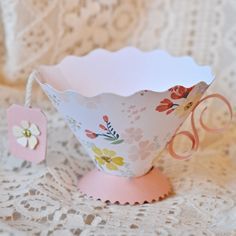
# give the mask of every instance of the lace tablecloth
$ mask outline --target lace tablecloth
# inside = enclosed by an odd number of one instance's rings
[[[39,104],[46,113],[48,118],[48,152],[46,161],[38,166],[14,158],[8,153],[7,148],[5,109],[12,103],[22,103],[23,92],[1,86],[0,92],[1,96],[0,111],[0,150],[1,156],[0,163],[0,235],[108,235],[199,235],[236,235],[236,122],[233,123],[228,131],[219,135],[201,135],[202,139],[201,149],[188,161],[178,161],[171,159],[165,152],[156,164],[170,177],[175,192],[167,199],[156,203],[132,206],[112,205],[89,199],[78,192],[76,185],[79,178],[94,166],[86,155],[79,143],[66,126],[64,122],[41,93],[36,93],[34,104]],[[227,117],[222,113],[214,112],[216,121],[222,124]]]
[[[201,131],[201,147],[191,160],[182,162],[173,160],[165,152],[156,164],[170,177],[175,192],[167,199],[157,203],[131,206],[111,205],[89,199],[79,193],[76,186],[79,177],[94,167],[85,152],[48,101],[41,93],[34,93],[35,103],[46,112],[48,119],[48,147],[47,161],[37,166],[10,156],[7,150],[6,117],[6,108],[13,103],[21,103],[24,95],[20,89],[0,86],[0,235],[57,235],[97,235],[102,236],[141,235],[195,235],[199,235],[236,236],[236,123],[235,119],[229,130],[222,134],[206,134]],[[70,1],[0,0],[0,8],[0,68],[5,67],[5,81],[24,80],[35,65],[42,64],[55,63],[68,54],[82,55],[97,47],[102,47],[114,50],[127,45],[132,45],[148,50],[155,48],[165,49],[175,55],[192,55],[200,64],[211,64],[218,80],[210,91],[219,91],[228,97],[235,109],[236,95],[236,44],[235,40],[236,0],[134,0],[102,0]],[[217,105],[211,108],[208,123],[222,125],[227,118],[227,114]],[[184,142],[180,146],[185,147]]]

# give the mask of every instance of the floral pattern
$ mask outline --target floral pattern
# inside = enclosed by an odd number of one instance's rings
[[[122,135],[122,136],[124,139],[126,143],[131,144],[135,142],[137,142],[141,140],[143,136],[143,132],[141,128],[136,128],[133,127],[125,129],[125,133],[123,134]]]
[[[177,104],[175,104],[169,99],[166,98],[164,99],[159,103],[161,104],[156,107],[156,111],[162,112],[166,111],[166,113],[167,115],[174,111],[177,106],[180,106]]]
[[[190,96],[180,105],[182,106],[178,106],[176,109],[176,114],[180,117],[184,117],[188,111],[192,109],[196,106],[202,95],[201,93],[196,93],[195,95],[190,97]]]
[[[146,106],[138,107],[138,106],[134,104],[130,104],[126,103],[123,102],[122,104],[122,108],[121,112],[123,113],[127,113],[126,115],[129,119],[130,124],[134,124],[136,122],[141,118],[143,112],[144,113],[147,109],[147,107]]]
[[[152,153],[156,150],[156,146],[155,143],[151,142],[147,140],[143,141],[140,141],[137,146],[133,146],[129,149],[128,154],[129,152],[129,159],[133,161],[140,160],[138,159],[144,160],[148,159]],[[150,157],[153,158],[153,156]]]
[[[124,159],[125,158],[116,155],[116,152],[105,148],[103,149],[97,148],[99,147],[94,146],[92,149],[92,150],[95,154],[95,160],[99,166],[100,167],[102,168],[105,167],[109,170],[118,170],[120,166],[122,166],[125,164]]]
[[[171,93],[171,97],[172,99],[176,99],[187,98],[190,93],[194,87],[186,88],[183,86],[175,86],[169,89],[169,90]]]
[[[80,96],[77,98],[79,103],[83,106],[84,106],[89,109],[94,109],[98,108],[101,102],[102,102],[101,99],[102,101],[101,97],[98,96],[98,97],[95,98],[97,99],[91,98],[90,99],[83,97]]]
[[[27,121],[23,120],[22,122],[21,120],[21,126],[13,126],[12,129],[13,134],[16,139],[17,143],[26,148],[33,149],[31,150],[35,149],[38,143],[37,135],[38,137],[40,134],[40,132],[36,124],[32,123],[31,124]]]
[[[61,103],[61,101],[57,96],[57,95],[49,93],[47,93],[51,101],[55,107],[59,107]]]
[[[120,140],[120,135],[116,132],[112,126],[110,120],[109,122],[109,117],[106,115],[104,115],[103,118],[103,120],[105,124],[99,124],[99,128],[104,132],[100,133],[97,133],[87,129],[85,131],[88,138],[94,139],[98,137],[102,137],[106,140],[111,142],[111,144],[119,144],[123,142],[125,140],[121,139]]]
[[[153,92],[149,94],[145,93],[143,97],[138,93],[128,99],[118,97],[114,100],[101,95],[100,101],[106,105],[95,108],[85,106],[86,98],[75,93],[67,93],[68,102],[65,102],[59,94],[55,94],[61,100],[60,112],[62,113],[79,140],[85,146],[99,170],[121,176],[141,176],[152,167],[154,159],[160,156],[161,151],[164,149],[166,144],[170,141],[177,129],[183,122],[184,118],[178,118],[189,114],[191,110],[198,104],[198,96],[202,96],[207,87],[206,83],[202,82],[190,88],[186,88],[182,86],[175,86],[171,88],[166,92]],[[168,130],[159,129],[158,122],[164,120],[163,124]],[[177,122],[169,123],[169,119],[166,120],[166,114],[171,114],[169,118]],[[88,101],[96,101],[96,98],[87,98]],[[51,95],[55,93],[52,90]]]
[[[66,119],[71,129],[75,132],[81,129],[81,125],[83,125],[79,122],[78,122],[73,118],[69,116],[66,116]]]
[[[160,112],[164,112],[168,115],[175,111],[176,114],[181,117],[185,116],[190,110],[194,108],[201,96],[201,95],[202,94],[198,93],[193,96],[189,96],[194,87],[186,88],[182,86],[175,86],[169,89],[170,93],[171,91],[170,98],[165,98],[159,102],[161,103],[156,107],[156,111]],[[185,101],[180,103],[177,101],[181,99],[185,99]]]

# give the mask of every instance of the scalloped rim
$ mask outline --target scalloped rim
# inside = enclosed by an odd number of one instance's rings
[[[65,95],[71,94],[75,94],[78,96],[83,97],[87,99],[96,99],[103,96],[107,96],[123,98],[131,98],[139,94],[144,91],[151,93],[159,94],[168,92],[168,91],[171,87],[169,89],[161,91],[157,91],[146,89],[140,90],[129,95],[122,95],[114,93],[102,93],[92,96],[87,96],[83,95],[76,91],[72,90],[65,90],[61,91],[56,89],[50,85],[46,83],[41,83],[37,78],[37,81],[40,85],[42,87],[47,87],[51,90],[58,94],[62,95],[67,94]],[[195,86],[200,84],[204,84],[209,87],[212,84],[208,84],[203,81],[200,81],[199,83],[192,85]],[[176,85],[179,86],[184,86],[182,85]],[[189,87],[188,87],[186,88],[191,88]],[[176,86],[175,84],[174,86]]]
[[[110,54],[115,53],[119,53],[128,49],[130,49],[136,52],[136,53],[145,54],[150,54],[158,52],[166,54],[168,57],[178,59],[186,59],[190,61],[192,63],[199,67],[206,68],[208,68],[212,76],[211,82],[209,82],[209,84],[204,81],[199,81],[198,83],[192,84],[187,86],[185,82],[185,81],[180,85],[188,88],[194,86],[198,84],[203,83],[209,86],[212,84],[216,77],[215,76],[211,67],[207,65],[203,65],[196,62],[193,57],[185,55],[186,56],[177,56],[169,53],[169,52],[162,50],[157,49],[150,51],[144,51],[140,49],[133,47],[125,47],[120,49],[112,51],[101,48],[97,48],[82,56],[70,55],[67,56],[62,59],[58,64],[52,65],[42,65],[37,67],[39,68],[35,70],[39,73],[36,73],[40,75],[40,68],[43,67],[56,67],[60,68],[61,65],[69,58],[83,59],[85,57],[93,56],[98,53],[102,51],[104,53]],[[82,94],[72,89],[58,90],[48,83],[44,83],[39,80],[41,79],[36,77],[37,82],[43,87],[46,86],[53,90],[57,93],[61,94],[74,93],[83,97],[90,98],[94,98],[98,97],[102,95],[112,95],[125,98],[134,96],[139,93],[143,91],[146,91],[156,93],[161,93],[166,92],[172,87],[181,84],[173,84],[173,86],[171,86],[165,89],[161,90],[155,90],[147,89],[143,88],[142,90],[138,90],[134,92],[127,95],[117,94],[119,93],[105,92],[99,93],[95,95],[91,96],[82,95]]]
[[[138,204],[149,203],[163,199],[172,193],[173,193],[173,188],[168,177],[160,171],[159,167],[154,167],[147,173],[137,178],[136,177],[128,178],[130,177],[114,176],[106,173],[95,168],[83,176],[78,182],[78,188],[81,193],[89,198],[96,200],[100,200],[103,202],[117,203],[122,205],[127,204],[133,205]],[[103,184],[101,187],[99,184],[101,181]],[[146,191],[146,194],[143,194],[143,191]],[[116,186],[115,189],[112,187]]]
[[[108,199],[97,197],[95,197],[91,195],[85,193],[81,190],[79,188],[79,192],[85,196],[87,196],[89,199],[103,201],[101,202],[113,204],[126,205],[134,205],[139,204],[139,205],[147,203],[154,203],[162,200],[166,198],[175,192],[173,190],[171,187],[168,192],[164,193],[161,195],[159,195],[154,198],[149,199],[141,201],[133,201],[135,202],[123,201],[123,202],[118,200],[112,201]]]

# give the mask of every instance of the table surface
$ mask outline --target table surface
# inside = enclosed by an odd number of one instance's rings
[[[6,123],[5,111],[9,104],[22,102],[24,92],[6,87],[0,87],[1,96],[0,113],[1,122],[0,127],[0,169],[0,234],[7,235],[111,235],[227,235],[236,235],[236,162],[235,158],[236,152],[236,128],[235,120],[229,130],[222,134],[201,134],[201,149],[188,161],[175,161],[164,152],[156,163],[170,179],[175,192],[165,200],[150,204],[128,206],[107,204],[87,198],[78,192],[76,185],[79,178],[94,166],[78,142],[66,126],[64,122],[52,107],[47,99],[37,92],[35,96],[34,104],[39,104],[48,117],[48,145],[46,161],[38,165],[34,165],[28,162],[14,158],[7,152]],[[221,123],[227,119],[226,115],[220,113],[215,115]]]

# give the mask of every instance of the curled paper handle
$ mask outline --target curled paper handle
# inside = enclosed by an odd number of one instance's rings
[[[199,144],[199,137],[195,123],[195,112],[198,106],[204,101],[212,98],[216,98],[219,99],[224,102],[228,109],[230,116],[230,120],[224,127],[218,128],[211,128],[206,125],[203,120],[203,116],[207,109],[207,107],[206,106],[200,114],[200,116],[199,121],[202,128],[207,131],[212,133],[221,132],[226,130],[230,124],[233,117],[233,113],[232,108],[228,100],[223,96],[219,94],[212,94],[205,97],[199,101],[192,111],[191,116],[191,121],[192,133],[188,131],[182,131],[175,134],[167,145],[167,148],[171,156],[176,159],[181,160],[185,160],[190,158],[193,153],[194,152],[198,150]],[[174,142],[175,138],[180,135],[183,135],[190,139],[191,143],[192,143],[190,152],[188,154],[184,155],[177,154],[177,153],[174,148]]]

